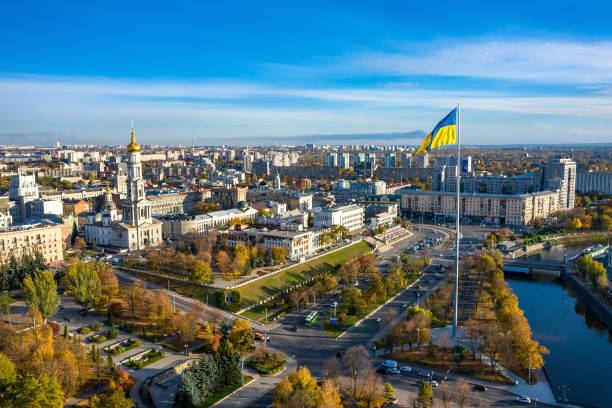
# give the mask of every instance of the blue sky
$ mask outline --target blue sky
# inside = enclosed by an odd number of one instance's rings
[[[166,144],[222,144],[292,143],[309,135],[367,134],[429,130],[459,101],[462,106],[462,139],[467,143],[565,143],[608,142],[612,140],[612,33],[609,28],[610,2],[435,2],[333,2],[171,2],[11,2],[2,6],[0,33],[0,143],[123,143],[128,136],[129,120],[134,120],[141,143]],[[407,139],[393,142],[418,144],[419,140]]]

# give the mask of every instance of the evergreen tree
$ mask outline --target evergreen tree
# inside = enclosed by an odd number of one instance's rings
[[[241,384],[242,382],[240,367],[240,357],[237,352],[233,351],[227,337],[223,337],[215,355],[215,358],[219,372],[220,386],[235,386]]]
[[[191,367],[183,373],[175,398],[175,407],[184,408],[189,408],[198,406],[219,388],[219,368],[214,358],[209,355],[205,354],[199,362]]]
[[[73,222],[73,225],[71,237],[71,245],[73,246],[75,243],[76,239],[78,236],[78,230],[76,222]]]
[[[65,324],[64,329],[64,335],[65,339],[69,339],[69,334],[67,326]]]

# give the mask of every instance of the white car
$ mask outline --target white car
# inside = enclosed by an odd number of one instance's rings
[[[388,369],[387,370],[387,374],[394,374],[396,375],[401,373],[401,371],[399,369],[395,368],[390,368]]]
[[[337,301],[333,301],[332,303],[332,307],[335,307],[333,308],[337,307],[338,304]]]
[[[438,386],[438,382],[434,380],[425,380],[426,383],[430,384],[431,387],[436,387]]]
[[[397,368],[398,364],[395,360],[385,360],[387,361],[383,362],[382,366],[386,368]]]
[[[412,367],[407,366],[403,366],[399,368],[402,373],[410,373],[412,371],[411,368]]]
[[[526,404],[530,404],[531,403],[531,399],[527,396],[517,396],[515,400],[520,403]]]

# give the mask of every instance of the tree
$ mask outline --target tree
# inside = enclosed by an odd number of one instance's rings
[[[45,271],[36,271],[33,278],[27,275],[23,283],[23,295],[27,305],[38,310],[41,314],[44,322],[46,322],[47,318],[56,312],[61,300],[57,295],[57,284],[52,273]]]
[[[427,408],[431,407],[433,403],[433,391],[431,385],[428,383],[423,381],[420,385],[418,391],[418,396],[417,401],[423,406]]]
[[[211,280],[212,272],[211,268],[209,264],[203,261],[196,261],[191,268],[191,273],[189,277],[190,281],[198,283],[203,284],[209,283]]]
[[[220,382],[219,373],[222,369],[210,355],[204,354],[199,362],[193,365],[185,371],[181,377],[181,380],[175,396],[175,407],[193,407],[201,405],[208,397],[218,389]]]
[[[0,353],[0,390],[5,385],[9,384],[16,380],[17,376],[17,373],[15,365],[4,353]]]
[[[107,391],[101,394],[95,395],[89,400],[88,404],[88,408],[130,408],[134,407],[134,402],[130,399],[126,398],[125,393],[120,389],[116,388],[112,388]]]
[[[24,377],[19,377],[12,383],[7,388],[6,392],[0,395],[0,405],[5,408],[63,408],[64,393],[56,379],[43,374],[39,376],[27,375]]]
[[[368,353],[364,346],[360,345],[356,345],[358,346],[353,346],[347,349],[342,361],[347,370],[352,382],[352,393],[354,397],[356,395],[357,385],[357,380],[361,371],[365,368],[367,361],[368,357]]]
[[[271,251],[272,258],[273,258],[276,264],[279,264],[285,261],[286,256],[287,252],[285,249],[278,247],[273,247]]]
[[[342,408],[342,402],[340,392],[338,388],[331,380],[327,379],[322,383],[321,388],[321,396],[320,401],[317,408]]]
[[[118,282],[117,278],[115,274],[111,268],[103,264],[96,264],[96,268],[101,289],[101,293],[103,297],[104,302],[108,312],[110,309],[110,305],[112,298],[118,291]]]
[[[73,245],[72,245],[74,250],[77,251],[79,251],[86,246],[86,242],[85,241],[82,237],[78,236],[77,236]]]
[[[242,378],[240,368],[240,357],[238,353],[232,350],[229,340],[224,336],[221,341],[219,346],[215,354],[215,358],[219,372],[219,377],[220,385],[225,386],[236,386],[242,383]]]
[[[389,400],[391,400],[395,398],[395,391],[393,387],[390,383],[389,384],[388,382],[384,384],[384,389],[383,393],[385,397]]]
[[[536,218],[533,223],[533,225],[536,230],[540,230],[542,228],[543,224],[540,218]]]
[[[133,319],[135,318],[137,310],[142,303],[144,299],[144,294],[146,289],[144,281],[138,280],[127,286],[124,290],[124,296],[127,303]]]
[[[96,268],[96,263],[93,261],[85,262],[80,260],[68,266],[67,275],[66,273],[67,286],[71,292],[76,302],[86,310],[92,305],[101,292],[101,286],[99,277]]]
[[[74,246],[76,238],[78,237],[78,232],[77,223],[75,222],[73,222],[73,226],[71,236],[71,246]]]
[[[9,323],[12,326],[11,320],[10,307],[11,302],[7,290],[4,290],[1,297],[0,298],[0,308],[5,316],[7,316]]]
[[[219,250],[216,255],[216,262],[217,266],[221,272],[226,272],[228,271],[231,264],[231,260],[227,252],[223,251],[224,250]]]
[[[243,356],[247,354],[250,351],[252,343],[254,339],[254,334],[251,327],[250,323],[246,320],[238,318],[234,320],[231,330],[229,334],[229,340],[235,350],[239,352]]]
[[[321,399],[320,387],[317,384],[316,379],[312,377],[308,368],[301,366],[298,370],[294,370],[284,379],[276,385],[274,397],[274,406],[278,408],[300,407],[307,408],[313,408],[318,407]]]
[[[472,390],[471,385],[461,376],[457,381],[455,389],[455,402],[462,408],[469,405],[470,398]]]

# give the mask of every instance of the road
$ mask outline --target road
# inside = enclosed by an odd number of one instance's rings
[[[321,378],[325,361],[335,357],[337,353],[355,345],[363,345],[369,348],[375,339],[380,338],[396,322],[403,317],[407,306],[412,306],[424,301],[442,282],[429,273],[424,273],[411,288],[405,289],[394,299],[350,329],[340,338],[330,338],[323,331],[320,323],[310,327],[303,324],[305,315],[311,310],[330,310],[332,295],[320,299],[317,305],[311,305],[308,309],[286,315],[269,328],[268,335],[271,336],[273,346],[295,360],[297,366],[306,365],[314,376]],[[454,250],[454,233],[447,229],[425,224],[422,228],[414,228],[414,235],[396,243],[393,247],[381,254],[376,263],[384,271],[394,258],[420,241],[442,237],[446,239],[440,246],[418,250],[410,256],[426,256],[433,257],[432,265],[453,265],[453,258],[448,252]],[[384,381],[390,382],[396,390],[396,395],[401,404],[409,404],[416,396],[416,389],[421,380],[413,375],[392,376],[384,375]],[[249,407],[269,407],[273,400],[273,379],[268,379],[243,392],[244,396],[250,396]],[[514,401],[514,395],[507,391],[503,385],[496,388],[489,387],[486,392],[479,392],[477,398],[482,399],[486,406],[519,406]],[[480,246],[487,230],[478,226],[471,228],[464,228],[461,239],[462,251]],[[174,294],[177,310],[190,311],[192,299],[170,292],[172,300]],[[210,306],[206,311],[211,315],[234,320],[235,315]],[[116,271],[118,277],[122,283],[131,283],[135,278],[123,272]],[[225,401],[224,406],[240,406],[246,399],[231,398]],[[374,367],[380,361],[373,355],[371,363]],[[159,286],[148,283],[149,289],[159,289]],[[368,283],[360,279],[360,286]]]

